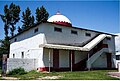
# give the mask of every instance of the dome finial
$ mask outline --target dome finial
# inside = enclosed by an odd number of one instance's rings
[[[61,15],[60,11],[58,10],[56,14],[57,15]]]

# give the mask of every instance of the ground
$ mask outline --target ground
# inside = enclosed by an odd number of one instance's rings
[[[109,75],[109,72],[115,72],[118,70],[93,70],[91,71],[83,71],[69,72],[49,72],[51,73],[45,72],[41,72],[31,71],[23,75],[7,75],[7,77],[0,77],[0,79],[8,79],[13,80],[13,79],[28,80],[51,80],[49,79],[55,80],[53,79],[62,80],[120,80],[120,78],[112,77]]]

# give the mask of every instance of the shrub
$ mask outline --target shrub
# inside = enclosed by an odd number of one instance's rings
[[[8,75],[17,75],[26,74],[27,72],[23,69],[25,68],[16,68],[14,69],[10,71],[9,71]]]

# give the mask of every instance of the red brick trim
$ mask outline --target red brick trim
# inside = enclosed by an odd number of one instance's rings
[[[55,69],[52,67],[50,67],[50,71],[58,71],[56,72],[65,71],[70,71],[70,70],[69,66],[67,69],[67,67],[63,68],[59,68]],[[49,67],[40,67],[36,70],[41,71],[49,71]]]
[[[72,27],[72,24],[65,22],[63,22],[59,21],[61,22],[55,21],[57,22],[53,22],[53,23],[61,25],[66,26]]]

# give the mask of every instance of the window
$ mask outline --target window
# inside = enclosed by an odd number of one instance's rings
[[[120,60],[120,55],[116,55],[116,60]]]
[[[71,34],[76,34],[77,35],[78,34],[77,31],[73,30],[71,30]]]
[[[15,54],[13,54],[13,58],[15,58]]]
[[[109,37],[105,38],[108,40],[111,40],[111,38]]]
[[[62,28],[60,28],[54,27],[54,31],[61,32],[62,32]]]
[[[36,28],[35,30],[34,28],[34,33],[38,32],[38,28]]]
[[[17,38],[15,38],[14,41],[15,43],[17,40]]]
[[[91,37],[91,34],[89,33],[85,33],[86,36]]]
[[[116,60],[120,60],[120,55],[116,55]]]
[[[20,52],[22,53],[22,58],[24,58],[24,52]]]

